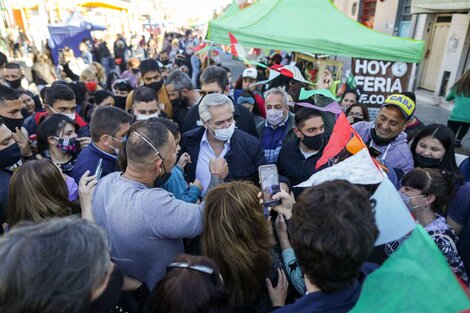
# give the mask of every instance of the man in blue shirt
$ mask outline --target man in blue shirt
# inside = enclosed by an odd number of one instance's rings
[[[288,95],[282,88],[272,88],[265,93],[266,120],[257,124],[257,130],[259,139],[264,150],[265,157],[268,164],[273,164],[277,162],[280,150],[285,139],[290,130],[295,126],[295,115],[289,112],[288,103]]]
[[[102,159],[102,172],[101,177],[118,170],[117,163],[117,158],[121,143],[125,138],[130,127],[132,116],[123,110],[112,106],[98,107],[94,113],[90,124],[90,128],[92,140],[91,144],[84,148],[77,158],[75,165],[71,173],[71,175],[75,180],[78,183],[82,175],[89,169],[90,175],[94,175],[100,159]]]

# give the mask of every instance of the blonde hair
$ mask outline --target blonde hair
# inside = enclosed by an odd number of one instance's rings
[[[100,83],[105,84],[106,82],[106,74],[105,69],[100,63],[96,62],[92,62],[92,63],[90,66],[90,67],[95,73]]]
[[[201,238],[201,244],[202,254],[215,260],[220,269],[226,289],[233,303],[240,305],[253,301],[259,293],[265,277],[271,265],[271,256],[270,229],[268,223],[264,218],[263,209],[257,196],[259,189],[250,182],[235,181],[220,185],[211,189],[207,195],[204,220],[204,231]]]
[[[90,67],[85,68],[81,73],[79,78],[81,82],[85,82],[88,79],[93,77],[94,79],[98,80],[98,77],[95,71],[89,66]]]

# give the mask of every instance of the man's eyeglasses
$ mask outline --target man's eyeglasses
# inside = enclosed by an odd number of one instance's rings
[[[176,268],[185,268],[197,271],[211,275],[214,273],[214,269],[211,268],[207,266],[201,265],[189,265],[188,263],[184,262],[173,262],[175,263],[170,263],[167,267],[167,269]]]

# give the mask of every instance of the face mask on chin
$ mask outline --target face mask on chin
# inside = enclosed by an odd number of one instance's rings
[[[423,156],[420,154],[416,154],[415,152],[414,159],[415,163],[415,167],[430,168],[438,168],[441,162],[441,159],[436,159],[428,157]]]

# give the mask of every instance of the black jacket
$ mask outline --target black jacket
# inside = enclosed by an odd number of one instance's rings
[[[253,136],[258,137],[258,135],[253,117],[249,110],[242,106],[234,103],[234,119],[236,122],[236,126],[241,130]],[[191,107],[187,113],[184,122],[182,129],[182,134],[188,131],[198,127],[197,122],[200,118],[198,110],[200,104],[198,104]]]
[[[237,129],[236,128],[230,142],[230,150],[224,157],[228,163],[229,171],[226,181],[235,180],[251,180],[258,185],[258,166],[265,164],[264,152],[257,138]],[[200,127],[184,133],[180,144],[181,148],[181,152],[186,152],[190,155],[192,162],[185,165],[185,172],[189,181],[194,181],[200,148],[200,143],[206,128]]]
[[[321,157],[323,153],[323,148],[316,154],[311,156],[306,160],[299,147],[300,140],[297,138],[296,140],[287,142],[282,146],[277,163],[279,174],[287,178],[292,186],[297,185],[307,180],[312,175],[318,171],[315,168],[317,162]],[[294,194],[299,195],[303,188],[293,188]],[[326,164],[319,168],[320,170],[328,166],[327,164]],[[324,148],[327,143],[325,138]]]

